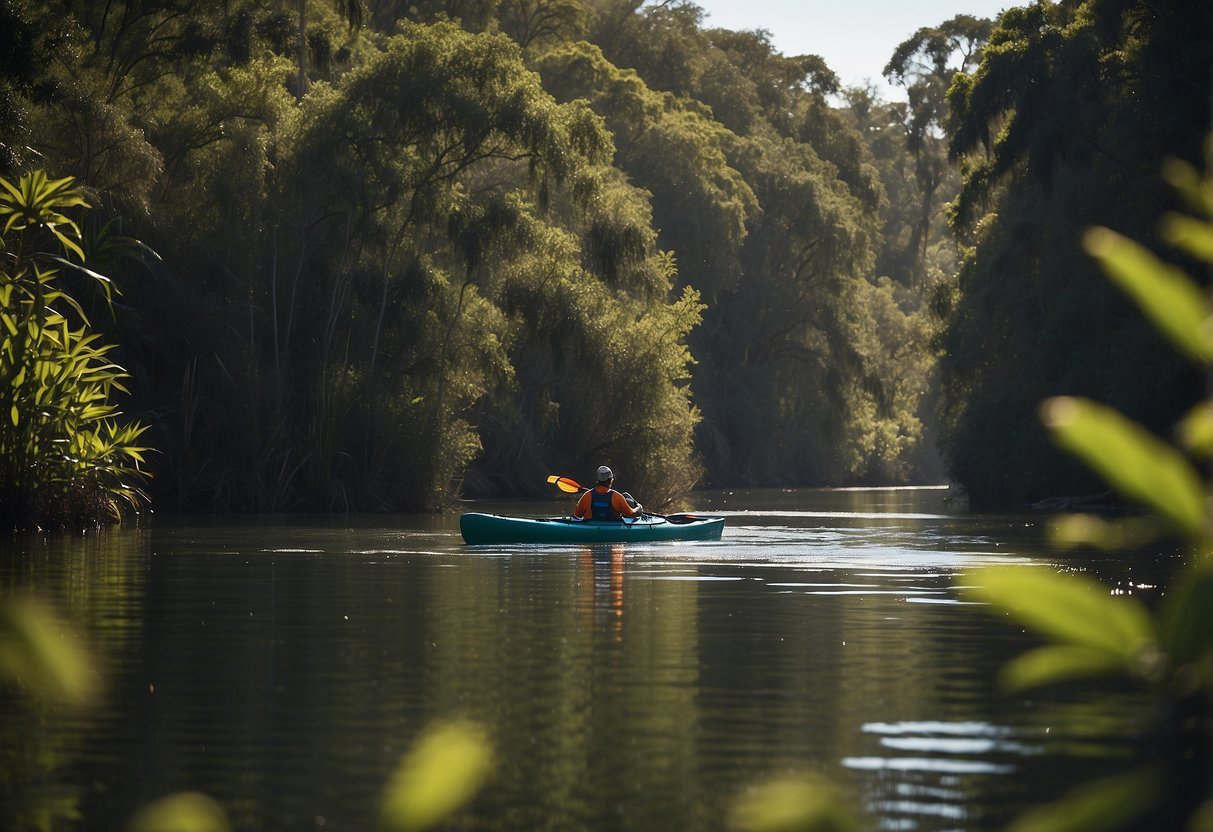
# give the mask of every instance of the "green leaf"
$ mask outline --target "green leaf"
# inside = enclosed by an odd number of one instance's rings
[[[1106,651],[1071,645],[1049,645],[1023,653],[1005,665],[1000,674],[1000,682],[1012,692],[1048,684],[1121,672],[1126,669],[1122,659]]]
[[[47,258],[54,261],[85,274],[101,285],[106,293],[108,298],[112,291],[112,282],[110,278],[83,265],[55,255],[46,255]],[[78,252],[83,262],[83,253],[78,247],[73,244],[71,250]]]
[[[1182,445],[1194,453],[1207,457],[1213,456],[1213,402],[1206,401],[1199,404],[1190,410],[1177,426],[1177,438]]]
[[[1142,815],[1157,802],[1162,790],[1161,776],[1155,768],[1145,768],[1127,774],[1110,777],[1081,786],[1054,803],[1030,811],[1016,820],[1009,828],[1009,832],[1080,832],[1121,828]]]
[[[730,827],[745,832],[791,832],[797,830],[820,832],[847,832],[861,828],[849,811],[837,789],[827,781],[815,775],[807,775],[776,780],[760,786],[737,800],[730,814]]]
[[[1041,417],[1059,445],[1079,457],[1123,495],[1153,509],[1157,514],[1191,539],[1200,539],[1207,531],[1204,495],[1201,479],[1191,464],[1175,449],[1112,409],[1084,399],[1057,396],[1042,403]]]
[[[73,253],[83,262],[85,258],[83,250],[75,241],[72,235],[67,234],[62,231],[54,224],[48,224],[48,227],[64,248]]]
[[[21,192],[8,181],[4,178],[0,178],[0,187],[2,187],[8,192],[8,196],[3,198],[4,202],[9,202],[15,199],[21,199]]]
[[[1113,597],[1106,586],[1086,575],[1060,574],[1047,569],[1028,566],[992,566],[976,570],[967,577],[965,593],[1001,608],[1023,623],[1061,644],[1105,653],[1131,671],[1139,655],[1154,642],[1154,630],[1148,613],[1137,599],[1122,596]]]
[[[1178,214],[1168,214],[1163,219],[1160,229],[1161,236],[1169,243],[1204,261],[1213,263],[1213,226],[1209,222]]]
[[[231,828],[225,812],[217,802],[204,794],[193,792],[181,792],[161,799],[141,809],[131,820],[125,832],[227,832]]]
[[[1106,274],[1133,298],[1149,319],[1187,355],[1203,364],[1213,361],[1213,341],[1206,321],[1208,300],[1197,284],[1178,268],[1162,262],[1141,245],[1105,228],[1094,228],[1084,234],[1084,244],[1088,252],[1099,260]]]
[[[63,623],[50,608],[41,602],[30,598],[8,598],[0,602],[0,676],[18,680],[35,694],[74,704],[84,704],[91,699],[96,687],[96,676],[84,650],[65,630]]]
[[[1213,216],[1213,178],[1206,179],[1196,167],[1180,159],[1170,158],[1164,162],[1162,172],[1164,179],[1182,195],[1193,209],[1204,215]]]
[[[1176,666],[1212,659],[1210,655],[1210,635],[1213,631],[1213,562],[1208,554],[1196,558],[1174,581],[1163,602],[1159,615],[1159,629],[1162,646]],[[1213,685],[1213,679],[1204,683]]]
[[[2,234],[7,235],[14,230],[24,230],[25,226],[21,221],[23,216],[15,212],[9,214]],[[0,182],[4,181],[0,178]]]
[[[1049,539],[1054,548],[1067,549],[1086,546],[1107,550],[1136,548],[1146,545],[1157,538],[1158,523],[1154,518],[1133,517],[1111,520],[1088,514],[1070,514],[1056,517],[1049,531]]]
[[[428,729],[417,741],[392,777],[387,788],[379,828],[385,832],[411,832],[430,828],[446,818],[468,801],[480,788],[490,771],[491,755],[489,743],[482,729],[472,723],[456,722]]]

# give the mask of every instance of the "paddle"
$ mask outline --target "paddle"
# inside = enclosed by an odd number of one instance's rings
[[[561,490],[567,493],[577,493],[584,490],[590,490],[571,478],[558,475],[549,475],[547,481],[554,484]],[[688,513],[678,513],[670,515],[664,515],[651,512],[642,512],[651,516],[663,518],[668,522],[676,524],[687,523],[708,519],[702,516]]]
[[[583,488],[579,483],[569,478],[556,475],[548,475],[547,482],[556,484],[559,489],[568,493],[577,493],[583,490],[589,490]]]

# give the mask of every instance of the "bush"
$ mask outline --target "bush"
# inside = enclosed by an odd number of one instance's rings
[[[60,286],[60,268],[79,270],[101,286],[108,302],[112,289],[109,279],[85,267],[79,226],[62,211],[88,207],[71,178],[52,181],[39,170],[22,177],[16,185],[0,178],[0,393],[0,522],[18,528],[62,528],[100,525],[120,519],[122,506],[137,507],[146,500],[140,486],[148,475],[141,469],[145,449],[136,444],[145,427],[136,422],[121,423],[121,414],[111,400],[130,376],[108,357],[114,346],[102,344],[77,301]]]

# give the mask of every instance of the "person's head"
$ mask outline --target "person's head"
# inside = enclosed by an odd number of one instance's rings
[[[612,470],[607,466],[603,465],[598,468],[597,473],[597,481],[599,485],[605,485],[609,486],[613,481],[614,478]]]

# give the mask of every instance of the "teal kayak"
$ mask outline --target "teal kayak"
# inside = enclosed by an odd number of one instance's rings
[[[469,512],[460,516],[460,530],[466,544],[530,543],[566,543],[583,544],[606,543],[639,543],[663,541],[720,540],[725,518],[683,514],[665,516],[646,514],[620,521],[583,520],[571,517],[545,518],[528,518]]]

